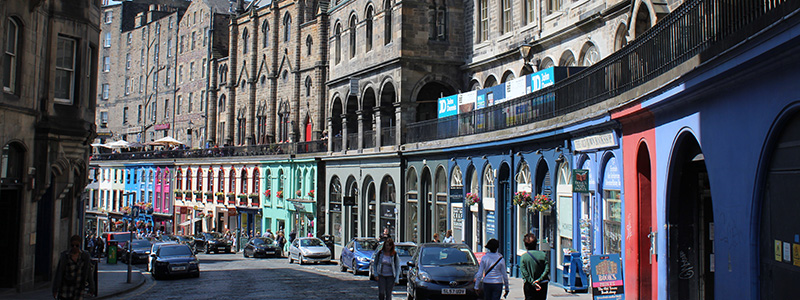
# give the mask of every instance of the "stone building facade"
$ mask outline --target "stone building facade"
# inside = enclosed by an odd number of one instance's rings
[[[36,284],[50,282],[60,251],[67,249],[69,236],[82,233],[83,215],[82,192],[86,183],[90,144],[95,135],[94,119],[97,90],[97,60],[100,43],[99,39],[100,1],[92,0],[71,1],[53,0],[19,1],[0,1],[0,48],[4,57],[0,62],[0,80],[3,86],[0,95],[0,144],[3,148],[0,163],[0,219],[7,234],[0,255],[0,263],[3,267],[0,277],[0,288],[9,288],[21,292],[33,289]]]
[[[213,142],[219,144],[236,145],[307,141],[319,139],[324,129],[327,69],[326,61],[327,53],[327,24],[326,3],[318,1],[253,1],[246,8],[242,3],[238,8],[238,16],[231,20],[229,34],[230,57],[216,61],[216,79],[219,84],[215,108],[210,108],[209,114],[214,114],[209,120],[216,129],[209,138]]]

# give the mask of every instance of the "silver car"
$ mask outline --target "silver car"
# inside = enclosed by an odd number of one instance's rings
[[[323,263],[330,263],[331,259],[331,255],[330,251],[323,242],[322,240],[312,237],[305,237],[301,238],[297,238],[290,244],[288,252],[289,263],[297,261],[301,264],[312,262]]]

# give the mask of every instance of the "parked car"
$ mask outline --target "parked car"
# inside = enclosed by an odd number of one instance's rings
[[[374,238],[353,238],[350,242],[346,244],[340,257],[340,271],[352,270],[354,275],[356,275],[360,272],[369,272],[369,267],[373,254],[379,243],[378,239]]]
[[[143,239],[138,239],[131,242],[131,251],[129,254],[127,247],[123,248],[119,250],[119,256],[122,261],[127,263],[127,260],[130,259],[132,264],[143,262],[148,260],[152,245],[150,241]]]
[[[224,252],[226,253],[230,253],[232,248],[232,242],[224,238],[222,234],[217,232],[204,232],[195,234],[193,241],[193,247],[196,253],[202,251],[208,254],[212,251],[216,253]]]
[[[417,244],[412,242],[399,242],[395,244],[395,249],[400,259],[401,267],[400,281],[407,281],[407,275],[409,267],[407,263],[412,260],[413,257],[417,250]],[[383,246],[383,242],[380,242],[377,247],[375,251],[380,251]],[[372,269],[370,267],[369,272],[369,276],[371,280],[376,276],[372,273]]]
[[[165,245],[179,245],[173,241],[169,241],[167,242],[161,242],[152,244],[149,255],[146,269],[148,272],[152,272],[156,254],[160,248],[161,247]]]
[[[474,277],[479,267],[478,262],[471,250],[466,245],[460,244],[427,243],[419,246],[411,261],[406,264],[409,266],[407,287],[408,299],[417,299],[442,298],[453,299],[476,299],[477,295],[474,289]]]
[[[189,246],[176,244],[174,245],[162,245],[155,254],[152,274],[155,279],[159,279],[167,276],[178,275],[190,275],[194,277],[200,277],[199,262]]]
[[[322,240],[314,237],[305,237],[301,238],[296,238],[290,245],[288,251],[289,251],[288,256],[290,265],[295,260],[302,264],[310,262],[325,263],[329,263],[331,260],[331,255],[330,251],[323,242]]]
[[[246,257],[253,256],[251,257],[256,257],[260,256],[265,257],[269,256],[280,257],[282,256],[282,250],[280,246],[271,238],[265,237],[257,237],[250,240],[246,245],[243,250],[243,256]]]

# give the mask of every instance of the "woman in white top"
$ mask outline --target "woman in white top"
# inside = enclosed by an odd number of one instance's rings
[[[478,271],[475,276],[475,290],[479,289],[479,283],[483,281],[483,294],[485,300],[499,300],[501,297],[502,288],[505,292],[502,297],[507,297],[509,290],[509,282],[504,258],[497,251],[500,245],[499,241],[495,239],[490,239],[485,246],[489,251],[481,259]]]

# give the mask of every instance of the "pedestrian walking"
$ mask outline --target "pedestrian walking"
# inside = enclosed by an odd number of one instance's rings
[[[452,230],[447,230],[445,237],[443,241],[445,243],[455,243],[453,235]]]
[[[271,230],[272,229],[266,229],[266,230],[263,235],[263,237],[270,238],[274,238],[273,234]]]
[[[527,251],[522,256],[520,263],[520,269],[524,283],[523,290],[526,300],[542,300],[547,298],[548,282],[548,277],[550,266],[549,256],[545,252],[536,250],[537,240],[536,235],[529,233],[524,236],[523,241]]]
[[[370,264],[370,271],[376,278],[378,282],[379,293],[378,296],[379,300],[392,300],[392,290],[395,285],[399,283],[399,278],[401,269],[399,257],[395,249],[394,241],[390,238],[386,238],[380,251],[375,251]]]
[[[281,231],[278,231],[276,241],[280,247],[281,251],[283,252],[285,244],[287,243],[285,236],[284,238],[284,234],[283,230],[279,230]]]
[[[439,243],[441,242],[439,238],[439,234],[438,233],[434,233],[433,236],[432,242],[435,243]]]
[[[297,234],[297,233],[296,229],[293,229],[291,233],[290,231],[289,238],[289,242],[291,243],[296,238]]]
[[[98,236],[96,239],[95,246],[96,247],[95,250],[97,254],[97,257],[102,257],[104,256],[105,242],[102,237]]]
[[[501,299],[501,294],[504,289],[503,297],[507,297],[509,292],[509,280],[506,271],[506,265],[503,256],[497,252],[500,244],[497,239],[491,238],[485,246],[490,252],[486,253],[481,259],[478,271],[475,275],[475,289],[483,292],[483,299],[488,300],[497,300]]]
[[[52,290],[54,298],[62,300],[82,299],[85,286],[88,282],[93,287],[93,276],[91,276],[92,265],[90,256],[88,252],[81,250],[81,238],[77,235],[73,235],[70,239],[70,249],[62,252],[60,255],[56,271],[54,275]]]

